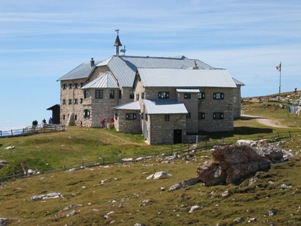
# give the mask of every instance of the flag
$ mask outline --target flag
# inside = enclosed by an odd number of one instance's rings
[[[276,66],[276,70],[281,71],[281,62],[280,64]]]

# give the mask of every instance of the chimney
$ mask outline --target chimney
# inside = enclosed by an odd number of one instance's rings
[[[91,67],[94,67],[95,66],[95,62],[93,58],[92,57],[90,61]]]
[[[116,38],[113,46],[117,47],[116,48],[116,56],[119,56],[119,46],[123,46],[122,45],[119,38],[119,29],[114,30],[117,32],[117,37]]]

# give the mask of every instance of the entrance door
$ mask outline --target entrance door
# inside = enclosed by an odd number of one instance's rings
[[[177,129],[175,130],[174,131],[174,144],[181,143],[182,143],[182,130]]]

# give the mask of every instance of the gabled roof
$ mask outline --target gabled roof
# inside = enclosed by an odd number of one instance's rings
[[[148,57],[134,56],[113,56],[97,64],[98,67],[103,66],[108,66],[112,73],[118,80],[119,84],[123,87],[132,87],[135,78],[135,74],[138,68],[174,68],[181,69],[193,68],[196,64],[201,69],[211,69],[212,67],[199,60],[191,59],[184,56],[178,57]]]
[[[133,102],[126,104],[114,107],[113,109],[120,110],[140,110],[140,106],[138,101],[134,101],[136,102]]]
[[[231,78],[234,80],[235,84],[241,86],[245,86],[245,84],[234,78]]]
[[[144,99],[143,101],[145,105],[146,113],[149,114],[187,114],[188,112],[184,104],[182,103],[180,103],[176,100],[172,100],[170,99],[166,100],[158,99],[152,100]]]
[[[190,87],[188,88],[197,87],[215,87],[232,88],[236,88],[236,85],[228,71],[223,69],[196,70],[192,69],[170,69],[158,68],[154,69],[146,68],[139,68],[138,72],[141,79],[144,87],[174,87],[183,88]]]
[[[85,62],[79,65],[75,68],[63,76],[58,79],[57,81],[70,80],[86,78],[90,75],[95,68],[95,66],[93,67],[91,67],[91,62],[89,61],[90,62]],[[97,64],[100,62],[98,61],[94,63]]]
[[[107,73],[102,75],[96,79],[83,86],[82,89],[100,88],[118,88],[118,85],[116,81],[110,73]]]

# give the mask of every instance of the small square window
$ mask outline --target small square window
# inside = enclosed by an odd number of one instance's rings
[[[139,94],[136,94],[136,101],[140,100],[139,99]]]
[[[72,89],[72,83],[69,84],[69,89]]]
[[[186,114],[186,118],[190,119],[191,117],[191,113],[189,112]]]
[[[161,99],[169,99],[169,92],[158,92],[158,98]]]
[[[122,98],[122,94],[121,90],[118,90],[118,95],[120,100]]]
[[[189,93],[185,93],[184,95],[184,99],[191,99],[191,94]]]
[[[136,113],[126,113],[126,120],[136,120]]]
[[[78,99],[74,99],[74,104],[78,104]]]
[[[213,119],[217,120],[221,120],[224,119],[224,113],[220,112],[217,112],[213,113]]]
[[[64,90],[68,87],[67,86],[66,84],[63,84],[62,88],[63,86],[63,90]]]
[[[170,115],[165,115],[164,118],[165,116],[165,121],[170,121]]]
[[[144,99],[144,92],[141,93],[141,98]]]
[[[110,90],[110,96],[109,94],[110,98],[110,99],[114,99],[115,97],[115,91],[114,90]]]
[[[205,92],[201,92],[199,93],[198,94],[198,99],[205,99]]]
[[[134,99],[134,94],[133,90],[130,90],[129,98],[132,99]]]
[[[74,86],[75,89],[79,88],[78,87],[78,83],[75,83]]]
[[[218,93],[213,93],[213,99],[218,100],[223,100],[224,98],[224,93],[216,92]]]
[[[63,100],[62,104],[65,105],[66,105],[66,99],[63,99]]]
[[[90,110],[86,109],[84,111],[84,118],[90,118]]]
[[[95,90],[95,99],[103,99],[103,90]]]
[[[69,105],[73,104],[72,103],[72,99],[69,99],[68,102]]]
[[[198,112],[198,119],[205,119],[205,113],[203,112]]]

